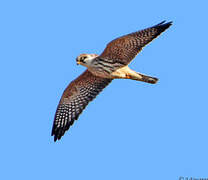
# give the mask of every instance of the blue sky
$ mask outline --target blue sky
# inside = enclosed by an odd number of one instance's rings
[[[140,1],[134,0],[122,1],[38,1],[0,1],[0,46],[1,108],[1,127],[0,134],[1,138],[0,159],[1,179],[71,179],[75,180],[88,179],[158,179],[163,180],[183,177],[208,178],[207,165],[208,158],[207,131],[208,124],[207,105],[208,100],[207,73],[208,62],[207,57],[207,1],[165,1],[161,0],[153,1]],[[161,80],[156,85],[152,85],[130,80],[115,80],[91,103],[61,140],[55,143],[50,135],[55,111],[60,98],[63,91],[70,81],[74,79],[86,69],[76,65],[75,58],[82,53],[101,53],[108,42],[117,37],[132,32],[157,24],[163,20],[173,21],[173,25],[157,39],[143,49],[130,66],[134,70],[157,77]]]

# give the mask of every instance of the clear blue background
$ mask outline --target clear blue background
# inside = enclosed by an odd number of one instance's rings
[[[141,1],[136,0],[120,1],[83,1],[79,0],[73,1],[21,1],[8,1],[0,1],[0,77],[1,81],[0,106],[1,111],[0,124],[0,179],[22,179],[69,179],[78,180],[87,179],[91,180],[104,179],[145,179],[176,180],[181,176],[185,177],[208,178],[207,164],[208,160],[208,122],[207,73],[208,69],[207,46],[208,35],[207,10],[208,5],[206,1],[167,1],[163,0]],[[74,79],[86,69],[76,65],[75,58],[82,53],[101,53],[108,42],[119,36],[157,24],[163,20],[173,21],[173,25],[157,39],[143,49],[130,66],[134,70],[160,78],[159,84],[152,85],[130,80],[115,80],[91,103],[61,140],[55,143],[50,135],[55,111],[60,98],[63,91],[70,81]]]

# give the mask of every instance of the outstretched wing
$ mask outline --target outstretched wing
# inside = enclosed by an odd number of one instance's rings
[[[90,72],[87,69],[83,74],[78,77],[78,78],[71,82],[65,90],[62,96],[56,111],[52,131],[52,137],[54,134],[54,141],[61,138],[68,129],[73,124],[74,120],[77,120],[79,116],[84,109],[90,101],[91,101],[112,81],[112,79],[107,79],[95,76]]]
[[[107,46],[103,52],[99,57],[103,59],[107,59],[116,61],[112,63],[119,63],[124,65],[128,65],[133,58],[141,51],[143,47],[154,39],[158,36],[164,31],[172,25],[172,22],[165,23],[165,21],[162,22],[152,27],[139,31],[120,37],[110,42]]]

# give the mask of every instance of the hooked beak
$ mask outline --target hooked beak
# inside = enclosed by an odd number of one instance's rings
[[[80,62],[77,58],[76,61],[78,66],[80,63]]]

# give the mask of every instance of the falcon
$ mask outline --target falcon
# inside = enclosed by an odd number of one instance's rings
[[[145,75],[134,71],[129,68],[128,65],[142,49],[143,47],[157,37],[164,31],[172,25],[172,22],[165,23],[165,20],[157,25],[132,33],[119,37],[108,43],[105,49],[101,55],[91,54],[83,54],[79,55],[76,59],[76,63],[87,67],[87,70],[76,79],[70,83],[63,93],[59,103],[56,111],[51,135],[54,136],[54,141],[62,139],[61,138],[69,128],[79,116],[88,104],[92,100],[114,79],[129,79],[146,82],[147,83],[155,84],[158,80],[157,78]]]

